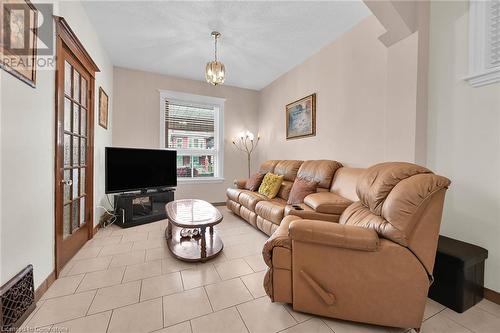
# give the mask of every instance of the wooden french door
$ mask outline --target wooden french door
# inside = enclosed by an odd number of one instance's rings
[[[97,68],[63,18],[56,18],[57,37],[56,104],[55,205],[56,266],[56,275],[93,234],[93,145],[94,101],[94,76]]]

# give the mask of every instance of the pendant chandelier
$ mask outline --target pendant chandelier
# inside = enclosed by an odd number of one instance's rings
[[[221,35],[218,31],[214,31],[210,34],[214,37],[215,44],[214,49],[215,60],[207,63],[205,71],[205,76],[207,82],[213,85],[218,85],[224,83],[225,75],[225,68],[224,64],[218,61],[217,54],[217,43],[218,37],[219,39]]]

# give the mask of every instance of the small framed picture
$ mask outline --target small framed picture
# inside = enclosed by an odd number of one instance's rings
[[[316,132],[316,95],[315,93],[286,105],[286,139],[293,139],[311,136],[315,136]]]
[[[99,91],[99,125],[107,130],[108,126],[108,96],[100,86]]]
[[[1,24],[0,31],[0,67],[10,74],[34,88],[36,85],[36,68],[37,58],[38,12],[34,5],[28,0],[15,1],[11,0],[1,0],[0,5]]]

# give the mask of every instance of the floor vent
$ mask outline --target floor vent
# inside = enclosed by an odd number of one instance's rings
[[[35,294],[33,276],[33,265],[29,265],[0,288],[0,315],[1,313],[0,324],[1,332],[15,332],[28,316],[35,309]]]

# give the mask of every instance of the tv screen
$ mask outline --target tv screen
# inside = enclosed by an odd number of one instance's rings
[[[105,193],[113,193],[158,188],[173,187],[177,185],[176,162],[177,151],[146,149],[106,147],[105,154]]]

